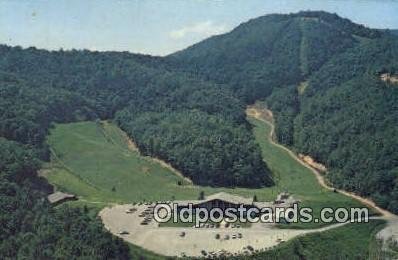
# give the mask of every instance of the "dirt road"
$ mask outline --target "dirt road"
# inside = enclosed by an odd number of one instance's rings
[[[378,237],[385,240],[391,237],[396,240],[398,240],[398,216],[390,212],[379,207],[371,200],[350,192],[332,187],[329,183],[327,183],[324,177],[320,172],[309,165],[296,156],[296,154],[286,147],[274,141],[274,127],[273,120],[269,120],[269,118],[263,116],[266,114],[269,115],[269,114],[273,115],[271,111],[266,109],[260,109],[255,106],[248,106],[246,110],[247,117],[252,117],[256,119],[266,123],[272,128],[268,137],[269,141],[280,148],[288,152],[291,157],[314,173],[315,176],[319,184],[326,189],[330,190],[334,190],[339,193],[352,198],[364,204],[368,207],[380,213],[382,217],[381,218],[387,220],[387,226],[377,234]]]
[[[243,254],[249,245],[255,249],[267,249],[277,245],[282,241],[286,241],[302,235],[318,232],[322,232],[349,224],[350,222],[335,224],[320,228],[314,229],[279,229],[271,224],[254,223],[250,228],[231,229],[227,228],[210,229],[179,227],[160,227],[153,221],[146,225],[142,225],[143,214],[147,209],[148,205],[113,205],[104,209],[99,214],[103,222],[106,229],[125,240],[149,250],[163,255],[172,256],[178,256],[185,255],[198,257],[202,255],[202,250],[209,252],[219,252],[224,250],[233,253]],[[313,172],[320,185],[326,189],[330,190],[334,190],[332,186],[326,182],[322,174],[301,160],[290,150],[274,141],[273,137],[274,133],[274,128],[271,111],[262,111],[254,107],[248,107],[246,111],[247,115],[262,121],[270,125],[271,129],[268,138],[270,142],[289,153],[295,160]],[[336,190],[340,193],[357,200],[380,213],[381,217],[373,217],[370,219],[383,219],[387,220],[387,226],[376,235],[382,239],[393,237],[397,234],[398,226],[398,217],[391,213],[378,207],[370,200],[342,190]],[[137,211],[134,213],[128,213],[133,206]],[[243,236],[239,239],[235,239],[238,232]]]

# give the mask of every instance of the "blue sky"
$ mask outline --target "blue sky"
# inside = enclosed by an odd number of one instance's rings
[[[288,13],[303,10],[323,10],[337,13],[342,16],[374,28],[398,28],[398,0],[333,0],[228,0],[224,1],[216,0],[98,0],[56,0],[49,1],[39,0],[35,1],[21,0],[0,0],[0,44],[17,45],[25,47],[33,46],[48,49],[78,49],[127,51],[157,55],[165,55],[184,48],[209,36],[229,31],[239,24],[252,18],[271,13]]]

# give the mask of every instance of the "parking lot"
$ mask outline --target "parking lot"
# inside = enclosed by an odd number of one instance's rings
[[[142,247],[148,250],[167,256],[203,256],[219,254],[230,255],[243,253],[250,254],[258,250],[262,250],[270,248],[299,235],[322,231],[340,226],[345,224],[337,224],[322,228],[309,230],[285,229],[278,229],[273,224],[254,223],[248,228],[237,227],[222,225],[205,225],[200,228],[188,227],[158,227],[158,223],[152,219],[151,207],[155,204],[146,205],[145,203],[140,205],[126,204],[105,208],[99,213],[106,228],[111,232],[129,242]]]

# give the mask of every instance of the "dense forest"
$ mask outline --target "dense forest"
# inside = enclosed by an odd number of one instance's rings
[[[318,160],[324,162],[330,169],[328,176],[333,183],[345,189],[359,192],[364,195],[370,196],[381,206],[397,213],[398,209],[398,138],[398,89],[396,85],[380,80],[379,75],[385,72],[395,73],[398,66],[398,40],[387,38],[371,42],[334,58],[320,70],[311,77],[307,91],[300,98],[300,111],[294,120],[294,126],[293,145],[299,150],[313,156]]]
[[[54,210],[48,201],[44,199],[46,189],[51,189],[45,181],[37,177],[36,172],[41,165],[35,151],[26,146],[0,137],[0,242],[0,254],[2,259],[74,259],[78,258],[95,259],[129,259],[129,248],[119,239],[114,239],[111,234],[104,232],[101,221],[90,217],[84,209],[64,207]]]
[[[79,256],[100,259],[127,258],[128,248],[105,232],[98,220],[92,218],[83,210],[77,210],[66,207],[58,211],[51,208],[44,198],[51,189],[37,174],[42,161],[50,160],[49,151],[45,141],[52,124],[86,120],[113,119],[136,141],[143,153],[152,155],[166,160],[179,169],[196,183],[205,185],[258,187],[272,185],[272,178],[251,133],[250,126],[245,120],[244,104],[229,91],[213,83],[207,82],[193,75],[170,71],[161,63],[161,59],[128,53],[76,51],[47,51],[31,48],[25,49],[0,45],[0,132],[2,153],[0,164],[0,175],[2,179],[1,200],[1,232],[0,255],[11,259],[19,257],[34,258],[56,258],[60,256]]]
[[[356,45],[359,37],[368,37],[373,38],[378,37],[380,33],[352,23],[335,15],[322,12],[303,12],[293,15],[269,15],[254,19],[240,25],[229,33],[223,35],[215,36],[169,56],[167,60],[173,67],[186,71],[198,73],[205,78],[224,85],[234,90],[243,101],[250,103],[270,95],[273,89],[296,84],[305,79],[308,75],[317,70],[334,55],[342,52]],[[361,36],[352,35],[354,32]]]
[[[398,39],[388,31],[374,30],[353,23],[336,15],[323,12],[301,12],[293,15],[271,15],[254,19],[241,25],[229,33],[211,38],[168,57],[169,63],[177,69],[198,73],[202,77],[221,84],[227,88],[237,90],[238,98],[247,104],[263,98],[275,116],[278,141],[293,148],[299,152],[311,155],[317,160],[325,164],[329,170],[327,177],[336,186],[371,197],[381,206],[398,213],[398,117],[398,87],[395,83],[381,81],[380,75],[384,73],[398,74]]]
[[[3,46],[0,49],[0,69],[3,82],[2,87],[4,94],[0,100],[2,104],[0,131],[1,136],[37,147],[42,147],[49,128],[53,122],[69,122],[78,120],[111,119],[115,117],[120,126],[135,139],[144,153],[159,157],[168,161],[174,166],[180,169],[199,184],[218,186],[241,186],[258,187],[272,184],[268,169],[262,160],[259,149],[252,136],[243,111],[244,104],[227,91],[219,86],[195,78],[195,76],[169,71],[156,64],[159,59],[125,53],[92,53],[87,51],[55,52],[40,51],[33,48],[25,50]],[[199,155],[190,142],[193,138],[202,143],[200,149],[202,154],[220,154],[219,150],[223,150],[222,157],[212,160]],[[183,125],[187,131],[172,135],[164,135],[165,129],[172,130],[174,125]],[[145,135],[133,130],[145,129]],[[197,121],[189,115],[200,115]],[[161,125],[153,126],[161,118]],[[185,153],[184,159],[176,154]],[[46,153],[46,147],[42,148],[42,154]],[[206,173],[206,178],[199,176]],[[222,140],[217,143],[211,140]],[[210,142],[202,142],[206,138]]]
[[[235,124],[219,116],[211,115],[198,110],[191,110],[152,112],[147,112],[137,117],[127,109],[118,114],[117,120],[123,129],[127,129],[128,133],[135,139],[140,150],[147,154],[167,160],[179,169],[195,183],[206,185],[211,185],[235,187],[239,186],[252,187],[260,187],[265,183],[272,183],[272,179],[265,171],[266,167],[262,159],[260,149],[254,142],[246,127]]]
[[[53,124],[86,120],[113,119],[134,139],[142,153],[166,160],[198,184],[215,186],[242,187],[257,187],[273,185],[272,175],[263,160],[244,113],[245,106],[262,99],[276,116],[276,131],[279,141],[313,157],[326,165],[330,171],[327,176],[335,185],[372,197],[380,205],[398,213],[398,85],[380,80],[381,73],[397,74],[398,70],[398,39],[389,32],[370,29],[334,15],[322,12],[302,12],[289,15],[269,15],[248,21],[227,34],[212,37],[187,49],[164,58],[130,54],[125,52],[49,51],[0,45],[0,205],[0,254],[10,258],[73,258],[78,257],[112,259],[128,258],[128,247],[104,231],[100,223],[83,209],[60,208],[52,209],[44,197],[52,188],[36,174],[42,162],[50,159],[45,140]]]

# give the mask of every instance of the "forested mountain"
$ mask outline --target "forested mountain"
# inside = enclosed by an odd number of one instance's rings
[[[352,23],[335,15],[322,12],[303,12],[298,14],[286,15],[269,15],[254,19],[242,24],[229,33],[223,35],[215,36],[168,57],[169,62],[178,68],[198,73],[209,79],[218,83],[224,83],[238,93],[243,100],[249,103],[269,95],[274,88],[296,84],[318,69],[332,56],[358,44],[363,37],[373,38],[378,37],[380,33]]]
[[[279,141],[294,148],[299,152],[312,155],[315,159],[325,164],[330,170],[327,176],[335,185],[371,197],[380,205],[398,213],[398,87],[396,83],[382,81],[380,75],[387,73],[393,75],[398,73],[398,39],[388,31],[373,30],[353,23],[336,15],[323,12],[301,12],[296,14],[286,15],[269,15],[252,20],[239,26],[229,33],[213,37],[167,57],[168,62],[177,69],[197,73],[214,82],[221,83],[227,88],[236,91],[243,102],[250,103],[263,98],[276,116],[276,130]]]
[[[398,67],[398,41],[387,36],[376,41],[372,41],[354,48],[348,52],[337,56],[332,59],[310,78],[307,89],[300,98],[300,108],[294,120],[294,132],[292,145],[302,152],[311,154],[317,159],[325,163],[330,169],[328,177],[333,183],[345,189],[355,191],[371,197],[380,205],[394,212],[398,213],[398,103],[398,87],[395,83],[381,81],[380,74],[387,73],[396,74]]]
[[[36,174],[42,160],[49,160],[49,152],[45,140],[53,123],[103,119],[115,119],[119,124],[137,143],[143,153],[159,157],[168,161],[198,184],[218,186],[236,186],[259,187],[273,184],[269,171],[262,159],[260,151],[245,120],[244,104],[229,91],[191,75],[167,70],[159,58],[123,53],[107,52],[103,53],[84,51],[46,51],[33,48],[26,49],[1,45],[0,50],[0,132],[1,141],[0,174],[2,188],[0,188],[1,203],[0,208],[1,213],[0,232],[3,236],[0,245],[0,255],[12,259],[19,257],[34,259],[80,256],[96,259],[128,258],[128,248],[103,231],[101,225],[84,211],[65,208],[59,213],[53,210],[44,198],[50,187]]]
[[[10,258],[56,258],[60,256],[80,256],[88,258],[127,258],[128,248],[102,230],[100,224],[83,210],[64,208],[60,211],[52,209],[43,198],[50,187],[36,175],[42,161],[50,159],[45,140],[53,123],[103,119],[114,119],[135,141],[143,153],[165,159],[199,185],[259,187],[273,185],[272,177],[253,138],[250,126],[245,120],[244,107],[263,98],[275,114],[278,141],[314,157],[330,169],[328,177],[335,185],[371,196],[383,207],[398,213],[398,86],[394,83],[381,80],[380,74],[398,74],[398,39],[389,32],[369,29],[332,14],[321,12],[303,12],[289,15],[270,15],[251,20],[226,34],[213,37],[182,51],[164,58],[113,52],[67,51],[49,51],[0,45],[0,212],[0,229],[1,233],[0,254]]]
[[[41,160],[49,160],[49,152],[45,140],[53,123],[103,119],[115,119],[119,124],[137,143],[143,153],[162,158],[181,170],[197,184],[217,186],[232,186],[259,187],[273,184],[269,171],[262,159],[260,150],[251,134],[250,127],[245,121],[244,104],[230,92],[212,83],[206,82],[193,76],[167,70],[159,58],[123,53],[107,52],[103,53],[83,51],[46,51],[33,48],[25,49],[1,45],[0,53],[0,137],[5,138],[0,144],[1,151],[12,157],[0,156],[1,196],[1,217],[0,228],[4,238],[0,244],[0,255],[10,258],[24,257],[32,259],[73,255],[98,259],[127,258],[128,248],[103,231],[98,221],[88,216],[85,212],[66,208],[64,214],[58,215],[43,198],[46,194],[48,187],[36,174]],[[67,239],[74,239],[73,243],[66,243]],[[30,158],[23,154],[29,150]],[[71,215],[66,220],[62,217]]]
[[[198,184],[221,186],[259,186],[271,184],[268,169],[262,160],[258,146],[254,143],[243,112],[244,105],[229,92],[211,83],[177,72],[169,71],[163,68],[154,68],[158,59],[125,53],[92,53],[87,51],[49,52],[31,48],[25,50],[4,46],[0,48],[0,66],[2,85],[0,134],[4,137],[37,147],[42,145],[52,122],[67,122],[79,120],[108,119],[116,118],[121,127],[134,138],[144,153],[165,159],[188,175]],[[202,157],[198,157],[191,142],[201,143],[202,155],[213,154],[220,149],[224,151],[221,158],[212,160]],[[178,140],[174,135],[165,135],[165,129],[171,130],[174,124],[183,125],[187,131],[179,134]],[[143,128],[147,132],[143,135],[133,130]],[[200,125],[197,121],[195,115],[200,115]],[[185,153],[184,158],[176,155]],[[161,125],[154,126],[161,119]],[[225,172],[231,173],[219,178]],[[178,112],[182,117],[174,116]]]

